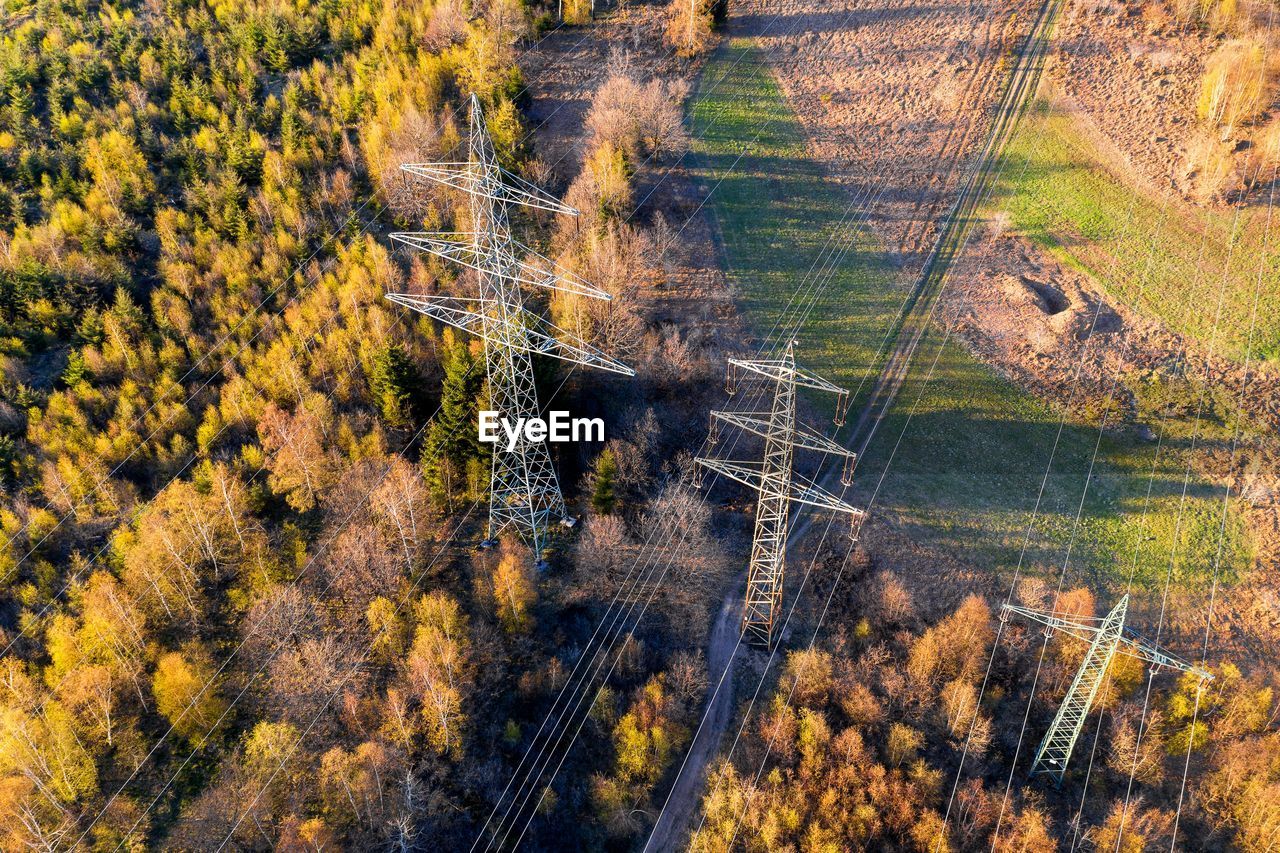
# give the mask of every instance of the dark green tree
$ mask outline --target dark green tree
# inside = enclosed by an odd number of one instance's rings
[[[68,356],[68,362],[61,377],[64,385],[69,388],[74,388],[91,377],[83,352],[78,349],[73,349]]]
[[[424,471],[434,497],[447,504],[464,483],[468,463],[486,456],[486,448],[479,441],[476,423],[479,397],[483,387],[483,370],[465,342],[453,346],[447,351],[440,409],[428,432],[423,458]]]
[[[593,482],[590,502],[593,509],[597,514],[604,515],[610,514],[616,509],[617,501],[616,489],[618,473],[617,459],[611,449],[605,448],[595,460],[592,478]]]
[[[292,64],[292,54],[294,47],[293,33],[287,23],[277,18],[268,25],[264,34],[264,42],[262,54],[270,68],[278,72],[286,72]]]
[[[391,344],[382,348],[375,356],[368,377],[369,386],[381,416],[391,427],[403,427],[413,423],[417,400],[421,399],[422,389],[421,376],[416,366],[399,344]]]

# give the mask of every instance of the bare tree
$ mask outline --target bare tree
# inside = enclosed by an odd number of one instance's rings
[[[585,123],[597,145],[609,143],[622,150],[633,164],[648,155],[658,156],[682,153],[690,143],[684,127],[681,107],[687,95],[687,85],[682,81],[642,80],[625,55],[615,55],[613,72],[596,92]]]

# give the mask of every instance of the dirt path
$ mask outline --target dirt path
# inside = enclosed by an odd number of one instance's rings
[[[706,724],[698,729],[673,787],[644,848],[645,852],[674,850],[684,839],[688,825],[699,803],[707,766],[718,752],[721,740],[731,721],[734,689],[732,666],[739,644],[742,597],[742,590],[735,584],[723,601],[709,638],[707,654],[708,672],[721,674],[713,690],[706,714]]]

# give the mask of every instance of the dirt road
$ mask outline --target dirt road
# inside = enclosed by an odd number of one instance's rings
[[[718,752],[722,736],[729,726],[733,704],[733,660],[739,648],[742,593],[736,584],[723,601],[709,638],[707,655],[708,671],[717,681],[710,686],[712,693],[706,713],[706,724],[698,729],[687,751],[682,769],[645,847],[645,851],[663,851],[676,848],[676,840],[682,840],[690,821],[699,803],[707,766]]]

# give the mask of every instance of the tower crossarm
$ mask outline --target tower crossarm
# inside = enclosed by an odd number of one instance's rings
[[[1010,614],[1023,616],[1029,620],[1045,625],[1054,631],[1059,631],[1092,644],[1103,620],[1090,617],[1082,617],[1045,610],[1029,608],[1007,603],[1001,606],[1002,617]]]
[[[790,501],[860,517],[864,513],[806,478],[793,474],[785,497]],[[758,492],[771,492],[770,483],[765,477],[762,463],[698,457],[696,463],[725,476]]]
[[[1126,628],[1118,647],[1119,652],[1151,664],[1155,668],[1167,668],[1182,672],[1192,673],[1205,682],[1213,680],[1214,676],[1206,670],[1160,650],[1157,644]]]
[[[810,428],[801,424],[797,424],[789,441],[794,447],[837,455],[851,458],[856,457],[856,453]],[[738,427],[761,437],[769,437],[769,413],[744,413],[728,411],[713,410],[710,414],[715,419]]]
[[[469,194],[482,197],[498,203],[512,204],[574,216],[580,211],[561,202],[534,185],[493,163],[460,163],[405,163],[400,167],[405,172]]]
[[[389,301],[408,308],[447,325],[455,327],[484,339],[486,335],[484,327],[485,315],[496,308],[496,303],[482,299],[441,296],[434,295],[426,296],[397,293],[390,293],[385,295]]]
[[[795,502],[850,515],[858,518],[864,516],[864,511],[853,506],[820,486],[814,482],[797,474],[793,474],[790,499]]]
[[[488,236],[465,232],[394,232],[389,237],[394,241],[479,271],[502,276],[521,283],[608,301],[612,299],[611,295],[585,281],[569,270],[513,239],[505,241],[521,254],[516,254],[499,244],[487,248],[482,241]],[[501,269],[501,273],[495,272],[494,267]]]
[[[785,359],[744,360],[731,358],[727,360],[730,366],[755,373],[775,381],[793,381],[797,385],[840,395],[846,395],[847,391],[813,372],[797,366]]]
[[[1212,674],[1175,656],[1161,650],[1158,645],[1128,627],[1123,627],[1116,651],[1148,663],[1157,668],[1167,668],[1183,672],[1190,672],[1207,681],[1214,679]],[[1092,643],[1105,622],[1105,618],[1081,617],[1007,604],[1001,607],[1002,613],[1019,615],[1087,642]]]
[[[548,356],[561,360],[627,376],[635,376],[632,369],[537,315],[522,309],[513,321],[523,324],[523,335],[503,335],[501,343],[529,353]],[[387,294],[387,299],[438,321],[477,335],[488,343],[498,342],[485,324],[486,318],[499,309],[498,303],[487,300],[428,295],[400,294]]]
[[[630,377],[636,375],[634,370],[590,345],[577,336],[526,310],[525,315],[529,325],[527,329],[531,352]]]
[[[725,460],[703,457],[696,457],[695,463],[759,492],[764,490],[764,480],[763,463]]]

